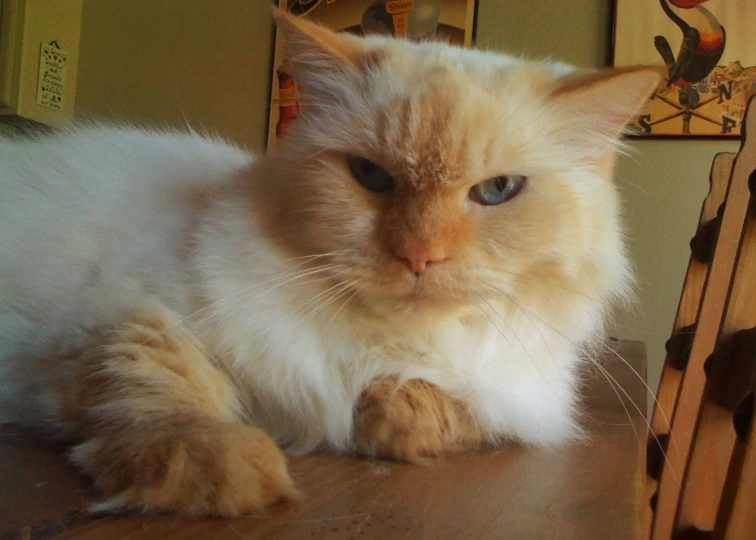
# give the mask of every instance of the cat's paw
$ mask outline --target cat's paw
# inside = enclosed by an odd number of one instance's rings
[[[272,440],[261,430],[238,424],[225,423],[213,420],[184,418],[106,430],[72,450],[72,460],[94,479],[95,485],[105,494],[105,501],[92,507],[94,512],[111,512],[130,511],[168,513],[183,517],[223,516],[230,517],[258,512],[275,503],[284,500],[296,500],[300,498],[287,471],[285,457]]]
[[[395,378],[389,377],[373,383],[362,392],[355,410],[355,443],[360,452],[372,456],[416,463],[428,463],[428,458],[437,457],[444,451],[457,448],[457,420],[452,400],[435,385],[419,379],[411,379],[399,387]]]

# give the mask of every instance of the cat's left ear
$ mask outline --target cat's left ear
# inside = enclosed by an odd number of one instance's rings
[[[603,153],[613,148],[622,134],[625,127],[639,112],[653,91],[662,80],[666,72],[663,67],[649,66],[634,66],[636,67],[617,68],[600,72],[571,74],[558,81],[557,86],[551,93],[551,101],[567,124],[562,126],[563,135],[581,146],[586,146],[589,153]]]
[[[335,98],[334,93],[341,86],[348,85],[365,67],[369,57],[363,40],[354,35],[334,32],[324,27],[291,15],[280,9],[273,8],[273,14],[279,31],[282,35],[287,57],[293,66],[295,78],[301,92],[308,97],[307,102],[316,103],[322,99]]]

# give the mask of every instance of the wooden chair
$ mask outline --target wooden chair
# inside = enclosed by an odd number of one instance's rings
[[[691,243],[691,257],[672,336],[667,344],[667,354],[653,415],[647,453],[646,532],[652,538],[708,537],[741,539],[756,538],[756,447],[756,437],[753,433],[754,380],[756,357],[756,195],[756,96],[750,101],[743,125],[743,141],[734,163],[732,154],[720,154],[714,160],[711,177],[711,190],[704,203],[697,233]]]
[[[647,483],[646,494],[650,504],[657,492],[666,454],[671,423],[683,372],[688,363],[699,314],[702,295],[708,276],[714,249],[721,224],[725,196],[729,185],[735,153],[720,153],[715,156],[710,175],[710,190],[704,201],[696,234],[691,241],[691,255],[671,336],[666,344],[667,354],[663,368],[651,421],[651,432],[648,440],[647,455]],[[651,519],[644,525],[650,534]],[[652,517],[652,513],[648,512],[646,517]]]

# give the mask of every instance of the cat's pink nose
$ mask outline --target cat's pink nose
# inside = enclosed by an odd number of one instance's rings
[[[413,274],[418,277],[424,274],[430,265],[440,262],[446,258],[446,255],[441,249],[423,249],[408,251],[404,253],[396,253],[396,255],[406,263]]]

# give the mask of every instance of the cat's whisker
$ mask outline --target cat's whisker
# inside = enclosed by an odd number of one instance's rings
[[[339,292],[334,290],[343,286],[340,282],[319,293],[319,294],[314,298],[298,306],[291,312],[286,313],[285,316],[292,316],[306,309],[312,304],[319,300],[326,304],[333,294]],[[248,341],[244,343],[245,346],[252,342],[276,324],[280,318],[257,331]],[[223,324],[223,322],[245,307],[246,304],[241,304],[233,310],[231,314],[224,314],[223,321],[219,321],[219,324]],[[312,280],[308,283],[311,283],[333,279],[336,275]],[[309,314],[308,316],[295,320],[295,325],[304,322],[310,318]],[[315,306],[312,311],[316,311],[319,306]],[[346,272],[342,271],[340,274]]]
[[[647,196],[655,198],[652,194],[643,188],[639,185],[623,177],[618,177],[617,180],[618,184],[624,184],[632,187]]]
[[[246,288],[241,289],[231,294],[210,303],[206,306],[195,312],[191,315],[182,319],[180,322],[183,322],[194,317],[198,314],[232,298],[239,297],[267,285],[273,284],[274,285],[261,292],[252,298],[244,298],[245,302],[256,299],[264,295],[289,283],[296,282],[296,286],[303,282],[297,281],[308,276],[342,267],[336,264],[327,264],[312,268],[306,268],[300,271],[287,273]],[[212,318],[215,314],[211,314],[206,318],[196,322],[201,324]],[[298,267],[306,263],[302,262]]]
[[[214,319],[215,323],[220,325],[226,322],[232,317],[242,310],[252,301],[275,289],[280,287],[277,285],[250,299],[245,298],[235,307],[208,317],[202,322],[197,324],[204,324],[209,320]],[[304,281],[297,281],[293,286],[301,287],[324,281],[332,280],[348,271],[342,269],[341,271],[318,278]],[[334,265],[320,269],[323,271],[331,270],[340,267],[340,265]],[[298,307],[305,308],[313,299]]]
[[[562,290],[583,298],[599,305],[604,305],[605,300],[600,299],[564,286],[564,285],[553,284],[545,284],[546,287]],[[496,274],[505,275],[516,277],[520,274],[500,268],[496,268]],[[488,280],[483,279],[484,282]],[[524,251],[522,252],[526,253],[528,252]]]
[[[294,261],[303,260],[308,261],[320,258],[329,257],[336,255],[340,255],[353,252],[355,251],[352,249],[342,249],[329,252],[302,256],[298,257],[294,257],[283,259],[283,262],[290,262]]]
[[[674,335],[691,335],[695,333],[694,331],[690,331],[674,330],[670,332],[656,332],[648,330],[644,330],[639,328],[621,324],[617,323],[610,323],[608,326],[614,327],[619,329],[623,329],[651,336],[660,336],[664,337]]]
[[[517,303],[508,294],[492,285],[488,285],[495,289],[527,316],[531,316],[535,318],[572,344],[578,346],[576,343],[549,323],[536,315]],[[640,381],[644,385],[646,393],[652,398],[654,404],[659,405],[655,393],[640,374],[623,358],[615,351],[602,342],[597,342],[597,345],[605,347],[624,362],[624,363]],[[568,319],[560,317],[564,322],[585,333],[586,330]],[[669,420],[665,417],[666,426],[669,428]]]
[[[244,294],[259,287],[294,276],[295,279],[306,276],[311,270],[318,271],[325,271],[331,268],[339,267],[337,265],[325,265],[311,269],[305,269],[298,272],[290,272],[251,286],[240,289],[224,297],[208,303],[201,308],[179,319],[161,331],[159,335],[188,321],[200,314],[211,309],[215,306],[230,299]],[[342,250],[324,254],[313,255],[302,257],[296,257],[288,260],[295,260],[306,259],[300,263],[294,266],[292,270],[301,266],[314,259],[329,256],[338,253],[345,253],[352,250]],[[201,324],[212,318],[213,314],[197,322]]]
[[[538,326],[535,324],[530,316],[527,312],[521,310],[522,312],[537,331],[553,360],[554,360],[553,353],[549,347],[548,342]],[[500,315],[496,311],[493,307],[485,298],[481,296],[481,297],[491,308],[499,316],[502,321],[505,319]],[[555,367],[559,368],[555,363]],[[519,308],[520,310],[519,306],[515,306]]]
[[[521,350],[524,354],[529,355],[527,348],[514,330],[510,327],[508,323],[485,298],[481,296],[480,298],[490,309],[493,314],[497,316],[500,321],[504,324],[507,329],[512,335],[520,346]],[[508,344],[513,347],[514,350],[518,350],[512,343],[508,341]],[[494,324],[490,318],[489,316],[489,320]],[[484,311],[484,313],[489,314]]]
[[[509,326],[506,321],[485,298],[481,297],[481,298],[506,326],[518,342],[522,348],[522,352],[526,355],[539,374],[552,392],[555,393],[549,382],[537,364],[525,345],[519,337]],[[494,327],[499,330],[497,326],[484,310],[487,316]],[[552,354],[552,361],[555,361]]]
[[[319,293],[313,298],[299,305],[292,311],[285,313],[285,316],[290,316],[295,315],[306,309],[314,303],[317,305],[309,311],[309,315],[316,311],[331,298],[334,294],[338,294],[345,285],[343,282],[339,282]],[[272,327],[276,323],[274,321],[259,331],[259,332],[263,332]],[[294,324],[298,324],[307,318],[302,319],[297,319]],[[322,303],[317,306],[318,301]],[[323,278],[327,280],[331,278]],[[254,339],[257,336],[253,336]]]
[[[318,159],[323,154],[327,153],[327,151],[328,150],[320,149],[313,153],[309,154],[305,157],[305,162],[307,162]]]
[[[643,418],[646,429],[662,452],[664,457],[665,463],[669,464],[669,460],[667,456],[667,451],[657,435],[652,428],[651,423],[646,416],[645,412],[641,410],[629,394],[609,372],[602,366],[601,366],[599,361],[591,357],[587,357],[593,366],[597,367],[605,376],[610,377],[630,402],[640,417]],[[672,471],[673,478],[678,485],[681,486],[681,482],[677,475]],[[639,440],[639,445],[643,445],[645,440]],[[627,409],[623,403],[623,407],[627,412]],[[632,423],[632,421],[628,414],[629,421]]]
[[[634,376],[644,384],[646,392],[651,395],[654,404],[659,411],[666,426],[666,428],[670,433],[670,441],[676,450],[679,452],[679,448],[676,440],[671,434],[671,422],[660,405],[657,397],[637,370],[620,354],[606,343],[599,342],[598,345],[621,361],[626,367],[630,369]],[[649,429],[652,433],[653,431],[649,423]]]
[[[630,411],[627,407],[622,397],[617,389],[621,390],[628,398],[632,403],[632,400],[618,381],[597,361],[591,358],[588,359],[592,364],[605,378],[615,394],[627,417],[629,425],[632,427],[634,435],[638,444],[642,445],[642,440],[640,435],[635,427]]]
[[[625,364],[644,386],[647,394],[651,396],[657,407],[659,403],[655,394],[641,375],[623,358],[615,351],[603,343],[597,342],[598,345],[606,347]],[[641,410],[630,397],[626,390],[612,377],[613,381],[617,382],[619,388],[633,404],[639,415],[643,418],[648,431],[662,450],[663,448],[662,443],[660,442],[649,421],[645,412]],[[574,346],[578,347],[579,345],[552,325],[531,312],[530,314],[553,331],[565,339]],[[518,304],[504,292],[493,286],[491,286],[502,294],[510,302],[524,313],[528,313],[528,310]],[[597,360],[586,354],[586,358],[595,366],[599,366],[602,371],[611,376],[608,372]],[[664,419],[667,424],[668,430],[670,427],[669,419],[664,414]],[[562,319],[579,329],[580,327],[569,321]],[[676,441],[672,440],[672,444],[677,447]],[[668,459],[666,453],[664,453],[665,460]],[[628,417],[628,421],[632,422],[632,418]],[[679,479],[675,479],[679,484]]]
[[[548,343],[548,341],[541,330],[541,329],[535,322],[532,317],[529,313],[522,311],[526,316],[531,324],[536,330],[548,352],[551,357],[555,367],[559,373],[562,378],[564,378],[564,375],[559,366]]]
[[[604,304],[604,300],[598,299],[585,294],[560,285],[553,284],[552,287],[557,288],[576,295],[591,301],[595,303],[600,305]]]
[[[294,321],[291,329],[307,321],[318,312],[321,311],[340,297],[355,283],[353,282],[340,282],[319,294],[321,303],[317,305],[302,317],[298,318]],[[251,344],[258,338],[279,322],[278,320],[270,323],[253,334],[251,338],[245,342],[239,345],[238,350],[242,350]],[[288,317],[292,317],[308,307],[305,305],[300,305],[292,311],[285,314]],[[247,368],[240,373],[243,377],[247,372],[253,366],[254,362],[248,362]],[[327,296],[321,296],[324,292],[328,292]]]
[[[329,297],[329,294],[333,292],[335,289],[339,289],[345,286],[345,283],[341,282],[337,282],[337,283],[326,289],[322,291],[310,299],[306,302],[300,305],[297,309],[304,309],[313,304],[318,305],[316,304],[325,297]],[[346,270],[340,273],[346,273]]]
[[[483,308],[479,303],[476,307],[488,318],[492,325],[506,342],[512,349],[517,350],[517,348],[506,336],[502,330],[498,328],[498,327],[494,322],[491,317]]]
[[[327,299],[323,300],[319,306],[318,306],[305,316],[300,322],[305,322],[319,312],[324,310],[327,306],[331,304],[348,293],[348,292],[353,286],[355,282],[345,282],[339,289],[330,295],[329,295]]]
[[[348,296],[341,305],[328,322],[320,336],[319,341],[323,339],[321,338],[325,335],[331,324],[336,318],[341,311],[351,300],[359,291],[358,289],[354,289],[351,295]],[[350,284],[350,287],[353,287],[359,283],[363,279],[359,279],[354,281]]]

